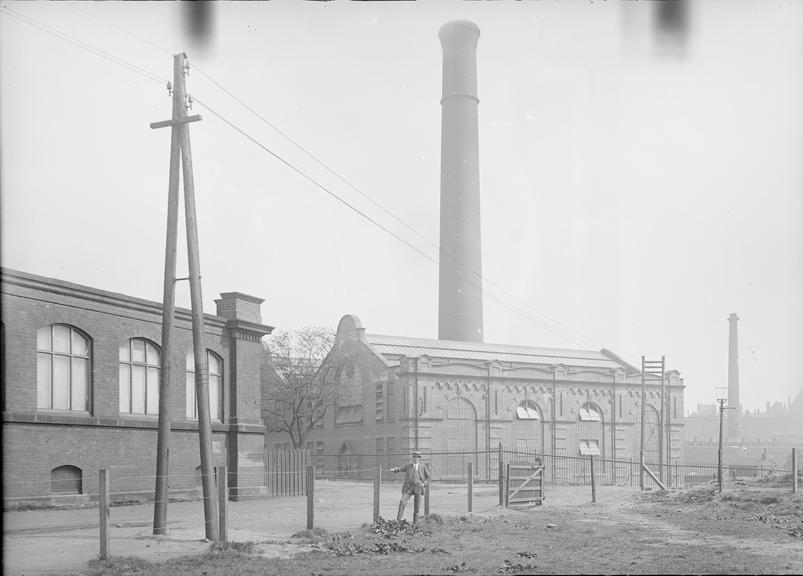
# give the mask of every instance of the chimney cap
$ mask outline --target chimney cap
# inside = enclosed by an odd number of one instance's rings
[[[480,34],[480,28],[472,21],[464,19],[456,19],[458,20],[453,20],[446,23],[441,27],[438,33],[439,39],[440,37],[443,42],[444,36],[448,35],[459,34],[467,32],[474,32],[478,38]]]

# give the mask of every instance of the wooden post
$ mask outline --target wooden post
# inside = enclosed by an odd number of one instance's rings
[[[306,482],[307,496],[307,529],[309,530],[313,529],[314,523],[314,495],[315,473],[315,466],[307,466],[306,470],[307,474]]]
[[[373,523],[377,523],[379,519],[380,515],[380,497],[381,475],[381,465],[377,465],[375,472],[374,482],[373,503]]]
[[[473,482],[473,467],[472,462],[468,462],[468,480],[467,503],[467,511],[472,513]]]
[[[506,484],[505,495],[505,499],[504,504],[507,508],[509,504],[509,499],[510,477],[510,466],[509,462],[506,466],[506,471],[505,478]]]
[[[227,542],[227,507],[228,497],[227,474],[227,466],[218,466],[216,470],[216,475],[218,490],[218,524],[219,542]]]
[[[792,447],[792,492],[797,494],[798,488],[798,482],[797,478],[798,474],[798,470],[797,455],[796,448]]]
[[[592,503],[596,503],[596,484],[595,475],[594,456],[590,454],[590,469],[591,477],[592,499]]]
[[[640,488],[643,492],[644,488],[644,480],[645,458],[644,451],[640,451],[640,474],[639,478]]]
[[[427,516],[430,514],[430,486],[428,482],[425,486],[424,497],[424,515]],[[429,473],[429,464],[424,464],[427,466],[427,470]],[[431,474],[427,477],[431,478]]]
[[[504,503],[504,486],[503,484],[504,480],[503,457],[503,446],[500,440],[498,447],[498,480],[499,502],[499,506],[502,506]]]
[[[99,513],[100,535],[100,559],[105,560],[109,559],[110,547],[109,523],[110,519],[109,491],[109,477],[107,469],[99,469]]]

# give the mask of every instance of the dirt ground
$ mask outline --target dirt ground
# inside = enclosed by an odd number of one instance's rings
[[[731,486],[721,496],[710,487],[664,493],[639,491],[632,488],[598,487],[596,504],[592,504],[590,487],[546,487],[544,505],[524,512],[504,510],[498,506],[498,493],[495,485],[474,485],[473,514],[467,515],[466,485],[432,484],[430,511],[444,518],[520,519],[531,524],[533,542],[538,540],[538,531],[548,530],[555,548],[575,538],[578,550],[588,549],[589,557],[605,555],[604,561],[584,565],[581,551],[559,565],[557,556],[541,566],[549,573],[682,573],[686,569],[654,571],[650,556],[677,555],[678,568],[693,560],[692,573],[803,573],[803,498],[787,490],[763,486]],[[87,563],[99,556],[98,508],[47,510],[4,513],[3,574],[85,574]],[[201,501],[171,503],[168,508],[168,536],[151,535],[153,505],[112,507],[111,556],[134,556],[155,564],[207,551],[210,545],[204,539]],[[316,548],[290,537],[306,528],[306,502],[304,497],[229,502],[229,541],[254,543],[254,555],[281,560]],[[367,483],[321,481],[316,484],[315,526],[333,534],[345,531],[357,532],[372,520],[373,485]],[[382,484],[381,516],[394,519],[400,488],[398,484]],[[606,534],[629,535],[628,545]],[[393,557],[380,559],[392,574]],[[539,550],[543,562],[550,557],[548,548]],[[347,571],[356,570],[360,562],[350,562]],[[463,557],[456,549],[448,562]],[[406,517],[411,518],[413,501],[409,502]],[[480,573],[491,568],[477,563]],[[368,562],[368,571],[381,565]],[[467,560],[471,561],[471,550],[465,550]]]

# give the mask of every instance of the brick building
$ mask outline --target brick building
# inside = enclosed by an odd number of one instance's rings
[[[155,475],[162,307],[158,303],[3,268],[2,273],[2,346],[3,492],[6,503],[35,499],[46,501],[85,500],[97,491],[98,468],[110,469],[111,489],[116,499],[149,498],[154,489]],[[262,492],[264,483],[264,429],[260,413],[261,389],[260,372],[265,356],[260,339],[273,328],[262,324],[259,298],[231,291],[217,300],[217,315],[205,315],[205,344],[208,358],[214,465],[227,465],[232,498]],[[175,356],[172,362],[170,462],[170,494],[197,493],[200,488],[200,458],[194,390],[191,319],[189,310],[176,310]]]
[[[327,412],[322,427],[313,429],[305,444],[316,454],[337,455],[336,463],[330,458],[318,458],[319,463],[339,470],[368,468],[375,462],[397,462],[417,446],[443,479],[463,474],[466,460],[455,453],[478,452],[473,468],[479,476],[492,476],[491,454],[501,441],[506,448],[523,452],[572,456],[597,455],[603,458],[639,458],[641,372],[608,350],[596,351],[529,347],[366,334],[357,317],[346,315],[339,322],[335,343],[321,371],[339,389],[334,407]],[[673,461],[683,457],[683,381],[678,372],[670,369],[665,376],[667,447]],[[662,438],[660,382],[648,381],[645,425],[647,462],[658,462]],[[266,444],[277,448],[289,445],[287,433],[267,432]]]

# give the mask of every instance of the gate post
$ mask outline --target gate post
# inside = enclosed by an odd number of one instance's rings
[[[590,469],[591,477],[592,499],[592,503],[596,503],[596,484],[595,475],[594,456],[590,454]]]
[[[499,502],[499,506],[502,506],[504,503],[504,495],[503,484],[504,480],[503,459],[503,448],[501,440],[498,446],[498,480]]]
[[[431,472],[429,469],[429,463],[425,464],[428,474],[430,481],[425,484],[424,493],[424,515],[427,516],[430,514],[430,492]]]
[[[797,453],[796,448],[792,447],[792,492],[797,494],[798,488],[798,479],[797,481],[798,470]]]
[[[468,466],[467,468],[468,472],[467,499],[467,511],[472,513],[473,481],[473,477],[472,462],[468,462]]]
[[[107,469],[99,469],[99,512],[100,534],[100,560],[107,560],[109,557],[110,548],[109,525],[110,516],[109,489],[110,485],[108,471]]]
[[[307,529],[309,530],[313,529],[314,521],[314,495],[315,473],[315,466],[307,466],[306,471],[307,506]]]
[[[221,543],[227,541],[227,504],[228,500],[227,471],[227,466],[218,466],[216,469],[216,477],[218,489],[218,524],[219,526],[218,539]]]
[[[510,466],[509,462],[506,466],[506,470],[505,479],[506,483],[505,490],[505,499],[504,504],[507,508],[509,504],[509,498],[510,476]]]
[[[381,474],[382,466],[378,465],[375,470],[374,484],[373,501],[373,523],[377,523],[379,519],[380,515],[380,496]]]

